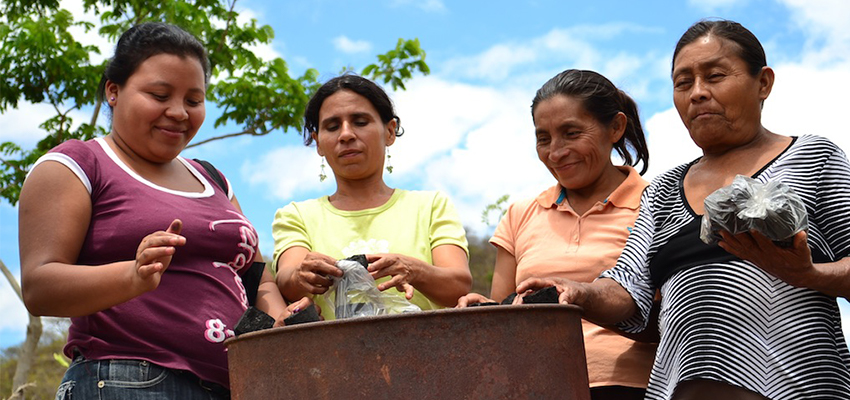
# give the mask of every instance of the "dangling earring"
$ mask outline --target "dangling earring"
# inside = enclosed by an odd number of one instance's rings
[[[325,173],[325,159],[323,155],[321,158],[321,170],[319,176],[320,183],[321,182],[323,182],[327,177],[327,175]]]
[[[393,171],[393,167],[391,164],[391,156],[389,150],[389,146],[387,146],[386,149],[386,169],[390,175]]]

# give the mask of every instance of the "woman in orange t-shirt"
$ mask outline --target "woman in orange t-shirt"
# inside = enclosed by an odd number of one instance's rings
[[[635,102],[603,76],[593,71],[567,70],[552,78],[537,91],[532,107],[538,157],[557,180],[556,185],[542,192],[538,197],[514,203],[508,209],[490,242],[498,248],[490,298],[501,299],[516,291],[518,283],[530,277],[558,277],[591,283],[603,271],[615,265],[637,216],[641,193],[648,183],[639,175],[647,170],[649,155]],[[656,348],[655,344],[636,342],[615,332],[583,320],[583,329],[592,399],[643,399]],[[459,300],[459,307],[491,300],[472,292]],[[626,166],[615,166],[610,158],[614,149],[625,162]],[[639,163],[644,165],[640,174],[633,167]]]

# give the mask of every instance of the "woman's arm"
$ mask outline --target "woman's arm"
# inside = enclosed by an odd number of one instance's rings
[[[377,285],[379,290],[385,290],[395,287],[407,291],[408,300],[412,295],[412,291],[404,287],[405,283],[418,290],[431,300],[443,306],[454,306],[459,298],[469,292],[472,283],[472,279],[468,264],[466,253],[461,247],[454,245],[439,245],[432,250],[433,265],[412,257],[399,254],[374,254],[366,255],[370,264],[368,269],[376,280],[386,276],[393,276],[390,280]]]
[[[95,266],[76,265],[90,222],[92,207],[89,193],[76,175],[61,163],[48,161],[38,165],[30,174],[21,191],[19,211],[19,240],[22,275],[22,289],[25,304],[31,314],[70,317],[88,315],[122,303],[157,287],[162,274],[169,265],[176,248],[185,244],[186,239],[178,234],[183,224],[177,219],[164,231],[156,232],[144,238],[137,249],[136,259]]]
[[[497,251],[494,272],[491,287],[490,298],[496,301],[501,301],[516,290],[516,272],[517,264],[515,256],[500,246],[496,246]]]

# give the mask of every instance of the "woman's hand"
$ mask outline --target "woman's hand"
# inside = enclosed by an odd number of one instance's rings
[[[285,326],[284,320],[292,315],[297,313],[305,309],[314,303],[309,297],[304,297],[299,300],[288,305],[282,313],[275,319],[274,327],[280,327]],[[313,305],[316,307],[321,319],[321,310],[318,305]]]
[[[342,277],[344,272],[335,266],[336,260],[326,255],[315,252],[308,252],[291,277],[292,281],[301,291],[312,294],[324,294],[333,283],[332,277]]]
[[[400,292],[404,292],[405,296],[408,300],[412,299],[414,292],[414,283],[418,278],[425,263],[417,259],[399,254],[369,254],[367,258],[369,265],[367,269],[375,280],[388,276],[392,277],[389,281],[379,284],[378,289],[382,291],[395,287]]]
[[[559,303],[564,304],[573,304],[582,305],[588,296],[586,284],[562,278],[528,278],[519,284],[516,289],[517,296],[514,300],[514,304],[522,304],[522,297],[535,291],[541,289],[551,286],[555,287],[559,294]]]
[[[458,299],[457,304],[454,308],[465,308],[474,304],[490,302],[495,302],[495,300],[488,298],[483,295],[476,293],[470,293],[463,296]]]
[[[720,232],[722,239],[718,244],[721,248],[740,258],[751,262],[766,272],[795,287],[811,287],[817,272],[812,261],[811,251],[807,243],[807,234],[803,231],[797,233],[793,238],[793,245],[788,248],[779,247],[769,238],[757,231],[753,230],[735,235],[725,231]]]
[[[183,246],[186,242],[186,238],[180,235],[182,228],[182,220],[174,219],[166,231],[158,231],[144,237],[138,247],[132,273],[133,278],[131,282],[143,292],[151,291],[157,288],[161,280],[162,275],[169,266],[177,246]]]

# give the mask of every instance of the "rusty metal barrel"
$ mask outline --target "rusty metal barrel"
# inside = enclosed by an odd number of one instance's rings
[[[248,333],[227,341],[232,397],[236,400],[285,398],[290,399],[553,399],[590,400],[579,306],[536,303],[532,305],[474,307],[311,323]]]

